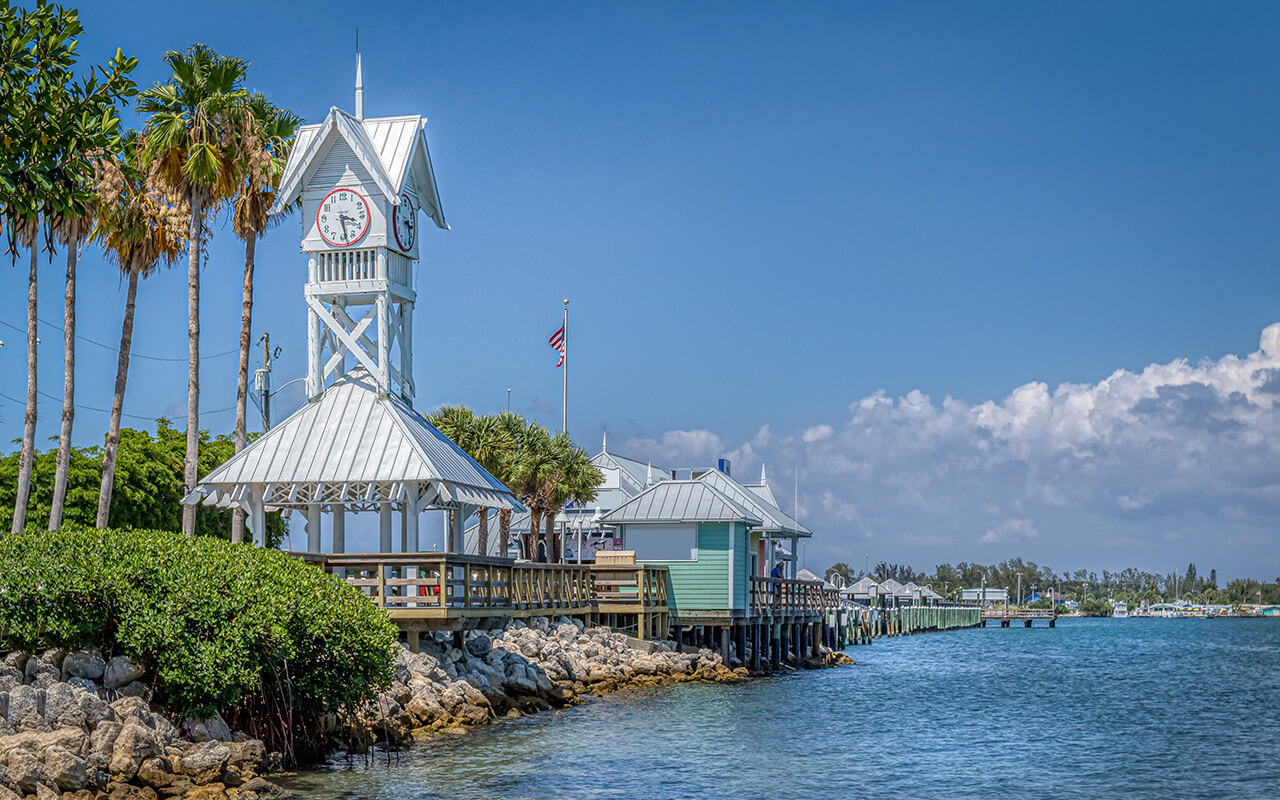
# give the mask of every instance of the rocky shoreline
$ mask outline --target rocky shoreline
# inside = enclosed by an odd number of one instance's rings
[[[589,628],[576,619],[536,617],[528,625],[516,619],[499,628],[458,634],[423,634],[420,640],[420,652],[413,653],[402,647],[396,653],[393,686],[378,698],[377,709],[357,720],[358,729],[335,730],[337,748],[357,753],[374,740],[399,745],[440,732],[457,732],[470,726],[578,704],[590,696],[599,696],[623,689],[691,681],[734,682],[750,678],[747,668],[733,660],[728,664],[710,649],[677,649],[673,643],[637,640],[604,627]],[[818,668],[853,663],[846,655],[823,649],[818,658],[795,662],[795,668]]]
[[[97,652],[49,650],[36,654],[0,653],[0,800],[169,800],[264,800],[288,794],[264,777],[282,772],[282,758],[259,741],[230,730],[222,719],[171,721],[152,700],[143,667],[122,656],[106,660]],[[422,634],[419,653],[396,647],[392,685],[368,708],[347,718],[327,717],[324,728],[335,754],[360,754],[375,746],[398,747],[441,733],[455,733],[500,719],[571,706],[620,689],[690,681],[735,682],[751,677],[745,667],[705,649],[678,648],[670,642],[643,642],[602,627],[586,628],[580,620],[538,617],[527,624],[517,620],[494,629],[455,634]],[[817,658],[793,664],[798,668],[818,668],[852,662],[844,654],[823,650]]]

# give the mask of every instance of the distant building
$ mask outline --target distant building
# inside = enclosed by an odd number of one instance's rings
[[[1003,588],[985,588],[985,597],[983,588],[972,588],[970,589],[963,589],[961,597],[963,602],[972,603],[979,603],[985,606],[1008,603],[1008,590]]]

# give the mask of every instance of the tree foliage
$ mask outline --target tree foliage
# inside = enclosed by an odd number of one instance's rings
[[[111,528],[132,529],[176,530],[180,529],[185,434],[160,418],[154,435],[145,431],[126,428],[121,429],[109,523]],[[68,478],[66,526],[94,526],[102,473],[102,447],[73,448]],[[31,499],[32,519],[41,519],[51,502],[56,450],[37,453],[34,467]],[[233,455],[233,439],[227,435],[213,436],[201,431],[200,475],[206,475]],[[7,528],[11,520],[19,454],[13,453],[0,459],[0,524]],[[197,533],[229,539],[231,510],[201,505],[197,513]],[[287,521],[278,513],[268,514],[268,546],[277,546],[287,533]]]
[[[0,538],[0,649],[100,647],[107,655],[125,654],[144,666],[160,700],[178,714],[204,717],[218,710],[238,722],[286,721],[305,740],[319,742],[320,715],[354,709],[370,701],[390,683],[391,651],[398,633],[385,614],[341,580],[283,553],[201,537],[192,539],[172,532],[92,530],[26,533]]]

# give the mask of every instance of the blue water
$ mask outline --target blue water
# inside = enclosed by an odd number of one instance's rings
[[[292,788],[311,798],[757,798],[777,800],[821,798],[1160,798],[1280,798],[1280,620],[1070,620],[1049,628],[976,629],[885,640],[849,650],[859,665],[729,685],[684,685],[621,693],[558,713],[536,715],[425,743],[391,765],[356,763],[300,778]]]

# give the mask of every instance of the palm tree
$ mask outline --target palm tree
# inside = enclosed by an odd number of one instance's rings
[[[145,173],[140,168],[137,137],[126,137],[122,151],[114,158],[99,158],[95,165],[95,180],[99,209],[94,235],[128,280],[110,423],[103,452],[103,465],[96,524],[100,529],[108,525],[123,404],[128,372],[138,281],[153,274],[160,264],[171,265],[185,248],[189,227],[185,205],[147,185]]]
[[[256,93],[248,100],[248,109],[253,118],[254,141],[248,157],[245,173],[234,202],[233,232],[245,242],[239,365],[237,383],[236,419],[234,437],[236,454],[247,445],[248,372],[251,334],[256,240],[272,225],[284,218],[284,214],[272,215],[268,213],[275,200],[275,195],[289,153],[302,120],[290,111],[273,106],[261,93]],[[244,511],[238,508],[233,512],[231,535],[232,542],[239,542],[243,539]]]
[[[194,488],[198,480],[199,415],[199,339],[200,260],[206,217],[210,209],[234,196],[240,187],[246,144],[254,138],[251,116],[247,111],[248,94],[242,86],[248,61],[221,55],[206,45],[194,44],[185,51],[168,51],[163,58],[171,70],[170,82],[153,86],[139,95],[138,111],[150,115],[143,132],[142,156],[154,177],[184,199],[190,210],[188,234],[188,398],[184,481],[187,491]],[[195,505],[183,505],[182,532],[195,535]]]
[[[37,381],[38,296],[37,292],[39,221],[38,217],[11,217],[10,222],[18,239],[29,251],[28,307],[27,332],[27,393],[23,435],[19,460],[19,470],[14,513],[11,528],[12,533],[20,533],[25,525],[33,466],[38,394]]]
[[[464,448],[473,459],[492,475],[498,477],[512,442],[506,430],[494,415],[483,415],[475,418],[470,429],[467,444]],[[479,523],[478,536],[478,551],[480,555],[487,555],[489,538],[488,522],[489,508],[481,507],[478,512]],[[505,557],[505,551],[501,554]]]
[[[74,400],[76,277],[78,249],[91,230],[93,222],[92,207],[85,207],[82,214],[62,216],[49,220],[55,240],[67,247],[64,302],[64,393],[53,490],[49,521],[49,531],[55,531],[61,528],[67,488],[69,463],[71,455],[71,440],[74,417]]]
[[[508,411],[504,411],[495,416],[495,423],[502,431],[507,441],[506,452],[496,465],[497,471],[490,471],[517,496],[524,496],[524,492],[520,491],[517,468],[519,463],[520,449],[528,423],[518,414]],[[513,512],[509,509],[502,509],[499,513],[499,554],[503,557],[507,556],[510,539],[510,525]]]
[[[554,527],[556,516],[571,502],[580,505],[593,501],[603,477],[597,468],[590,463],[590,458],[585,451],[575,445],[567,433],[562,431],[550,439],[550,463],[540,492],[545,528],[544,539],[548,542],[549,556],[553,564],[562,561],[562,541],[555,534]]]

